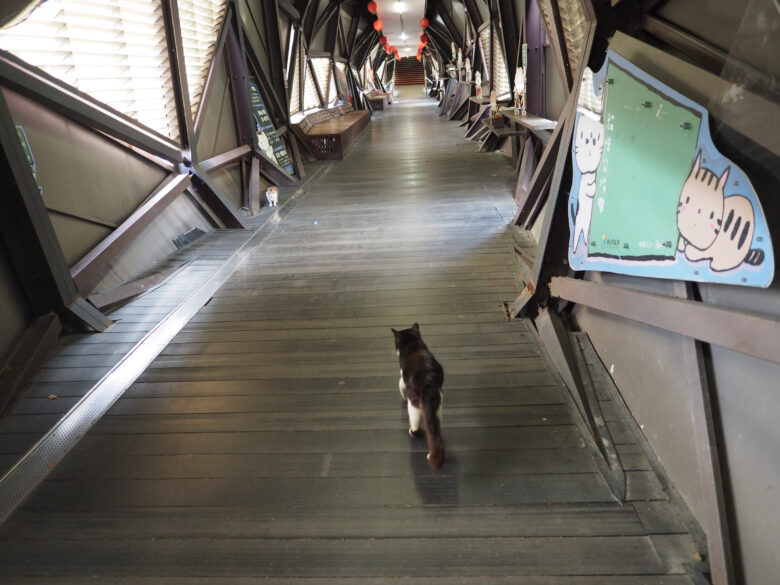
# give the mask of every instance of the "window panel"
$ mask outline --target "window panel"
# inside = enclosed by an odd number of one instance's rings
[[[479,32],[479,42],[480,42],[484,59],[485,72],[492,78],[491,55],[491,30],[490,26],[486,26]]]
[[[301,87],[301,81],[300,68],[301,58],[297,51],[294,51],[293,62],[293,75],[290,93],[290,102],[289,111],[290,115],[294,114],[300,111],[302,106],[300,97]]]
[[[217,39],[227,7],[227,0],[178,0],[179,16],[190,104],[193,117],[197,114],[205,82],[216,47]]]
[[[0,47],[128,116],[174,140],[180,139],[161,2],[154,0],[49,0],[33,11],[27,19],[14,26],[0,29]]]
[[[493,49],[491,61],[493,67],[491,76],[493,83],[493,88],[498,99],[508,96],[511,92],[511,88],[505,60],[502,47],[501,38],[499,31],[498,26],[493,27]]]
[[[578,0],[559,0],[558,4],[563,32],[564,40],[566,47],[573,78],[576,77],[580,68],[580,62],[583,56],[587,25],[588,23],[582,7]]]
[[[303,110],[307,110],[319,107],[322,105],[319,98],[314,79],[311,66],[307,57],[306,51],[303,51],[303,59],[302,63],[305,71],[304,98]]]
[[[338,91],[336,85],[336,81],[335,76],[331,68],[330,77],[329,87],[328,94],[328,105],[332,105],[336,104],[339,99]]]
[[[312,58],[311,61],[312,67],[312,71],[315,76],[320,89],[323,94],[324,100],[327,104],[330,100],[328,93],[330,84],[331,73],[330,60],[329,58]]]

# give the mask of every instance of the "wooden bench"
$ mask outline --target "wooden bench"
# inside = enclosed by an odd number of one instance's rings
[[[294,127],[299,136],[314,156],[318,159],[342,159],[360,133],[370,121],[371,112],[364,110],[354,110],[352,106],[345,106],[319,110],[308,115],[301,119]]]
[[[372,111],[379,111],[384,110],[386,106],[392,103],[392,94],[374,90],[365,94],[365,97]]]

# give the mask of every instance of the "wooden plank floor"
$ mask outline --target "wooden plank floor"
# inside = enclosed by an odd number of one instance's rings
[[[526,322],[506,322],[503,303],[517,296],[512,267],[513,168],[501,154],[477,154],[475,145],[463,141],[457,125],[439,118],[434,102],[406,95],[375,118],[350,155],[330,167],[246,262],[1,528],[0,533],[0,579],[4,583],[119,583],[410,584],[688,584],[680,542],[687,535],[670,518],[662,485],[641,461],[628,470],[631,496],[643,505],[617,504],[594,464]],[[424,440],[410,438],[397,387],[398,368],[390,327],[406,327],[415,321],[445,369],[444,435],[449,459],[437,473],[426,465]],[[107,367],[106,354],[96,342],[94,351],[69,352],[83,370]],[[145,328],[152,308],[139,301],[123,310],[124,318]]]

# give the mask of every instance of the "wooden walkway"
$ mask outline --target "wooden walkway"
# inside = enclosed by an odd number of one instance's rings
[[[348,158],[329,167],[264,242],[0,529],[0,580],[4,583],[240,583],[333,585],[429,583],[443,585],[533,584],[634,585],[688,583],[678,539],[657,538],[671,531],[665,495],[651,472],[640,476],[633,496],[644,501],[621,505],[614,500],[585,447],[562,394],[540,353],[535,336],[524,321],[506,322],[503,303],[518,295],[512,271],[513,168],[501,154],[480,154],[455,125],[438,117],[434,101],[404,99],[377,115]],[[426,466],[424,439],[410,439],[397,387],[398,366],[390,330],[416,322],[445,370],[444,436],[449,459],[438,473]],[[142,299],[119,311],[123,323],[144,322],[152,309]]]

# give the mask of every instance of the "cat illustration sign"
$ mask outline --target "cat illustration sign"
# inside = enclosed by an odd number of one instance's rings
[[[611,50],[603,67],[597,74],[585,68],[579,95],[572,149],[573,177],[568,206],[570,227],[569,262],[574,270],[598,270],[650,277],[769,287],[774,277],[773,247],[762,207],[747,175],[716,149],[710,136],[707,110],[653,78]]]

